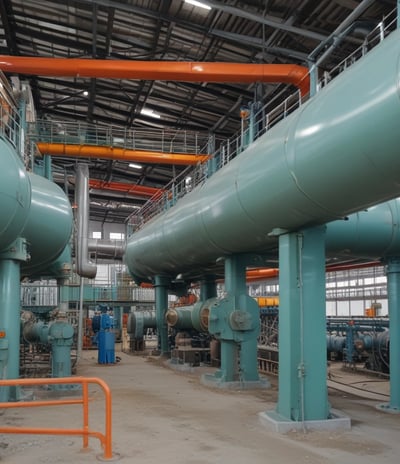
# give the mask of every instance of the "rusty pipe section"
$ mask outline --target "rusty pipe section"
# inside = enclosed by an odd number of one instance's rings
[[[79,164],[76,169],[76,178],[75,201],[77,207],[76,220],[77,230],[75,236],[76,264],[76,273],[82,277],[93,278],[96,276],[97,270],[97,266],[89,260],[88,253],[88,239],[89,217],[89,191],[88,184],[89,170],[87,164]]]
[[[88,158],[97,158],[133,162],[145,163],[185,165],[194,165],[205,162],[209,159],[209,155],[201,155],[186,153],[168,153],[153,151],[127,149],[119,147],[90,145],[67,144],[61,143],[52,143],[38,142],[37,147],[42,155],[57,156],[64,156]]]
[[[304,96],[309,92],[310,84],[308,68],[293,64],[259,64],[237,63],[191,62],[161,61],[129,61],[81,59],[75,58],[70,59],[45,57],[21,57],[0,55],[0,69],[4,72],[38,75],[43,76],[93,78],[111,78],[192,82],[212,82],[239,83],[270,82],[291,84],[299,88]]]

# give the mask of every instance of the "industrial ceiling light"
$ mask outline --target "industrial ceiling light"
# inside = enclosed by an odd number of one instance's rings
[[[141,112],[141,114],[149,116],[155,118],[159,119],[162,117],[159,114],[154,112],[153,110],[149,109],[142,109]]]
[[[142,165],[135,163],[129,163],[129,165],[128,166],[134,169],[142,169]]]
[[[185,0],[185,4],[186,3],[202,8],[207,10],[211,10],[211,7],[207,5],[200,1],[194,0]]]

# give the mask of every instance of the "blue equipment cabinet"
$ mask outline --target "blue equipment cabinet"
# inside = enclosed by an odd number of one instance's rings
[[[115,364],[115,335],[113,331],[113,317],[107,314],[103,313],[100,317],[100,329],[97,335],[98,349],[98,364]]]

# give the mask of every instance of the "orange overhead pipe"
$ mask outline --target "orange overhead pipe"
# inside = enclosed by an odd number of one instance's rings
[[[272,278],[279,276],[279,268],[258,268],[256,269],[251,269],[246,272],[246,281],[249,282],[257,281]],[[347,270],[359,269],[382,265],[379,261],[370,261],[372,262],[358,263],[354,263],[356,262],[346,264],[330,265],[326,266],[326,272],[331,272]]]
[[[135,184],[124,183],[116,182],[108,182],[100,180],[94,179],[89,179],[89,187],[102,190],[108,190],[120,192],[128,193],[140,196],[148,197],[152,197],[155,195],[162,194],[163,190],[158,188],[151,187]]]
[[[168,153],[152,151],[128,149],[117,147],[55,143],[50,143],[38,142],[37,146],[41,154],[53,156],[64,156],[107,159],[125,161],[129,162],[132,161],[146,163],[183,165],[195,165],[204,162],[209,159],[209,155],[201,155],[185,153]]]
[[[0,55],[0,69],[5,72],[46,76],[97,78],[112,78],[179,81],[192,82],[238,82],[242,83],[263,82],[271,82],[292,84],[300,89],[303,96],[309,92],[310,85],[308,68],[293,64],[262,64],[194,62],[158,61],[99,60],[70,58],[28,57]]]
[[[275,268],[267,269],[261,268],[259,269],[251,269],[246,272],[246,280],[249,281],[260,280],[272,278],[279,276],[279,269]]]

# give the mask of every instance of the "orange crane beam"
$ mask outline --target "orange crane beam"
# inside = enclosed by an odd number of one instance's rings
[[[209,155],[201,155],[185,153],[167,153],[154,151],[138,150],[107,146],[84,145],[72,144],[37,142],[38,149],[42,155],[73,157],[92,158],[116,160],[131,162],[158,164],[193,165],[204,162],[209,159]]]
[[[239,83],[270,82],[291,84],[299,88],[303,96],[309,92],[310,86],[309,71],[307,67],[293,64],[263,64],[199,62],[155,61],[125,61],[93,59],[37,57],[28,57],[0,55],[0,69],[4,72],[45,76],[68,77],[132,79],[177,81],[190,82],[212,82]]]

